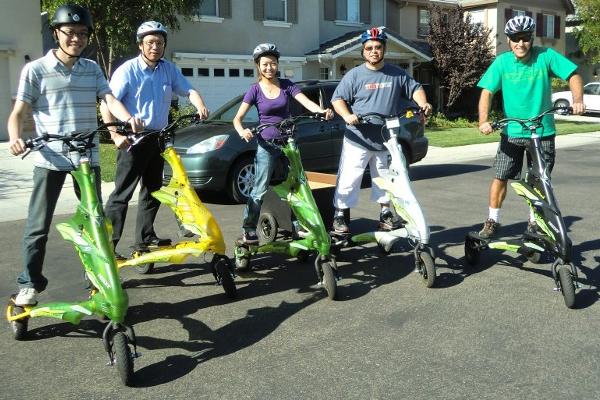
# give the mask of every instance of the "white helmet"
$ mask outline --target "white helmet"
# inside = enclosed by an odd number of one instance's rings
[[[508,36],[523,32],[527,33],[531,33],[535,32],[536,26],[535,21],[531,17],[524,15],[518,15],[508,20],[505,26],[504,32]]]
[[[269,43],[261,43],[254,48],[253,54],[253,58],[256,63],[260,57],[269,55],[274,56],[279,60],[280,54],[275,44]]]
[[[137,30],[136,35],[137,43],[141,43],[144,36],[151,34],[161,34],[164,38],[166,42],[167,38],[167,31],[163,24],[159,22],[155,21],[146,21],[141,24]]]

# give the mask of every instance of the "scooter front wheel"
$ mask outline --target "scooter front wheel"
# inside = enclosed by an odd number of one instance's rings
[[[133,358],[129,346],[127,336],[122,332],[117,332],[113,338],[112,353],[113,351],[112,358],[113,365],[116,365],[120,379],[125,386],[131,386],[133,383],[134,374],[133,369]]]
[[[216,273],[218,282],[221,284],[227,297],[233,300],[237,295],[237,289],[235,284],[233,275],[229,267],[227,259],[220,258],[214,266]]]
[[[569,308],[574,308],[575,304],[575,286],[573,280],[573,276],[570,269],[568,265],[564,265],[558,268],[558,275],[560,286],[561,291],[564,298],[565,305]]]
[[[337,288],[337,283],[333,269],[329,262],[324,262],[321,267],[322,271],[322,284],[325,288],[329,299],[334,300],[336,296]]]
[[[27,335],[28,328],[28,324],[29,316],[24,318],[10,321],[10,322],[14,337],[14,339],[20,341],[25,339]],[[14,305],[11,300],[11,304],[8,305],[9,308],[8,313],[9,315],[14,316],[21,314],[25,311],[22,307]]]
[[[235,269],[238,271],[245,272],[250,270],[250,258],[248,257],[236,257],[235,260]]]
[[[417,261],[418,265],[418,271],[423,281],[427,288],[433,287],[435,282],[436,276],[436,270],[435,263],[433,257],[429,253],[425,251],[418,252],[418,257]]]
[[[278,230],[278,224],[275,218],[272,214],[267,212],[260,215],[257,225],[257,235],[259,239],[262,243],[270,243],[274,242],[277,236]]]

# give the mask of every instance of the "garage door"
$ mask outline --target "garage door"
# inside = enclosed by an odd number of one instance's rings
[[[236,96],[245,93],[251,85],[257,81],[254,75],[254,68],[247,66],[208,66],[196,67],[180,65],[181,70],[184,76],[189,80],[193,87],[199,91],[204,99],[207,106],[212,112]]]

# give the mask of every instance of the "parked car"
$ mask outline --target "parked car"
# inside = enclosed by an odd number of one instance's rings
[[[180,156],[193,187],[198,190],[225,192],[234,202],[245,203],[251,190],[254,177],[254,168],[253,161],[256,149],[256,140],[247,142],[240,138],[233,126],[232,122],[244,96],[238,96],[213,113],[203,124],[192,126],[179,130],[176,135],[174,148]],[[306,171],[337,172],[345,126],[343,119],[337,115],[330,121],[302,120],[298,123],[297,142],[302,156],[303,166]],[[404,122],[400,129],[400,138],[405,156],[410,163],[414,163],[425,157],[428,149],[428,141],[424,134],[424,124],[416,117]],[[307,97],[324,107],[331,107],[330,100],[338,81],[302,81],[296,83]],[[257,109],[253,106],[244,118],[244,126],[258,125]],[[307,112],[300,104],[294,101],[291,106],[292,115],[299,115]],[[164,173],[165,181],[173,174],[167,164]]]
[[[593,113],[600,113],[600,82],[592,82],[584,85],[584,104],[586,108],[586,112]],[[560,91],[552,94],[552,101],[555,107],[569,107],[572,103],[572,96],[570,91]]]

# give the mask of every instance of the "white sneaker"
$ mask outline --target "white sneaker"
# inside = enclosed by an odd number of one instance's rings
[[[38,291],[33,288],[26,287],[20,289],[14,301],[15,304],[19,306],[29,305],[33,305],[37,304],[37,297]]]

